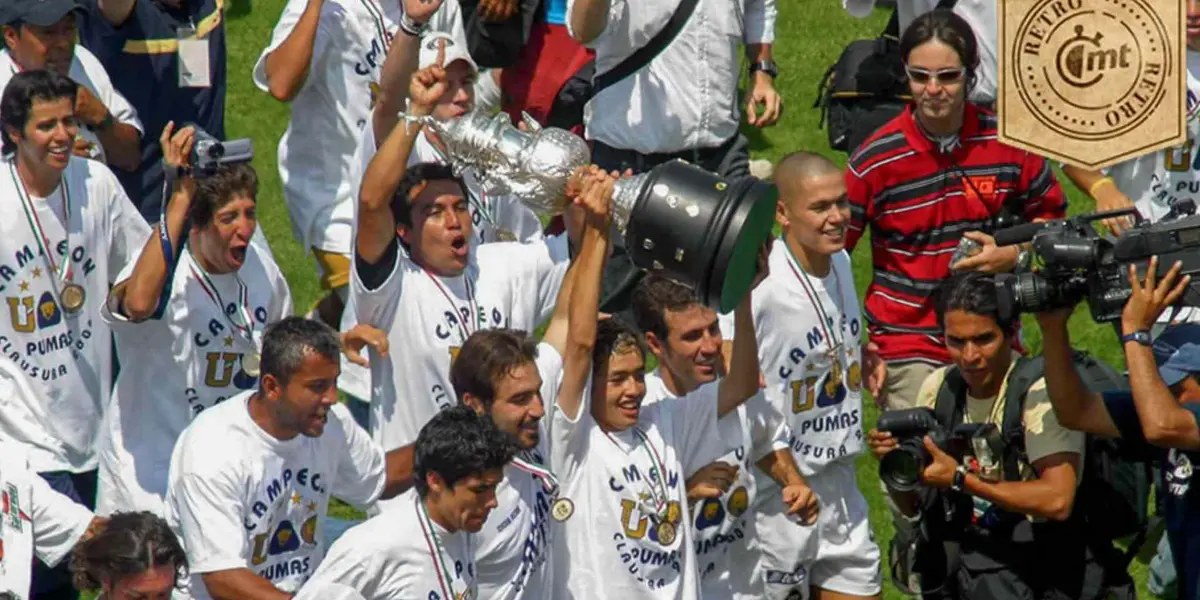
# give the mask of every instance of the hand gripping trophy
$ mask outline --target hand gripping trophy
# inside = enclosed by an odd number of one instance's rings
[[[771,232],[778,193],[777,187],[751,177],[730,181],[678,159],[661,165],[649,172],[617,181],[612,204],[615,225],[624,234],[625,245],[636,267],[657,271],[694,286],[702,302],[724,313],[734,309],[753,283],[757,253]],[[575,170],[590,163],[590,151],[584,140],[560,128],[543,128],[524,114],[525,132],[513,126],[505,113],[492,116],[476,110],[446,123],[427,117],[401,116],[432,128],[445,146],[446,159],[459,171],[471,171],[489,194],[511,194],[540,216],[560,215],[571,204],[564,191]]]

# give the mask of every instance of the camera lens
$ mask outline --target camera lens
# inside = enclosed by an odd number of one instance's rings
[[[879,469],[881,480],[891,489],[898,491],[910,491],[915,489],[920,482],[921,474],[925,466],[925,459],[922,453],[913,448],[906,447],[903,445],[885,455],[881,460]]]

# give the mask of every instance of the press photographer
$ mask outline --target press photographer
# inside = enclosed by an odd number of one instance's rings
[[[886,412],[868,436],[868,444],[881,462],[881,474],[892,500],[910,524],[891,543],[893,578],[903,588],[911,573],[920,577],[919,592],[926,598],[1072,598],[1133,597],[1132,585],[1107,536],[1090,534],[1079,505],[1086,499],[1076,494],[1083,474],[1086,436],[1063,428],[1056,420],[1041,374],[1041,360],[1014,355],[1011,342],[1017,326],[1017,315],[1000,310],[994,276],[972,272],[954,275],[942,286],[935,310],[952,363],[925,378],[914,409]],[[1099,363],[1088,362],[1086,371],[1093,382],[1118,387],[1120,376]]]
[[[1200,324],[1172,325],[1151,342],[1150,329],[1167,308],[1180,301],[1191,282],[1190,276],[1180,276],[1184,266],[1178,261],[1158,280],[1159,258],[1151,258],[1144,279],[1139,279],[1133,266],[1125,267],[1131,293],[1120,316],[1121,335],[1132,391],[1098,394],[1089,391],[1071,367],[1067,321],[1074,307],[1043,312],[1037,315],[1044,336],[1045,380],[1055,412],[1063,426],[1101,436],[1120,439],[1129,449],[1138,451],[1148,461],[1162,461],[1166,532],[1179,576],[1177,597],[1184,600],[1200,599],[1200,492],[1190,486],[1195,463],[1200,459],[1200,341]]]

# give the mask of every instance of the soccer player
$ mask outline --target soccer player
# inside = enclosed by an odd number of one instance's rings
[[[196,415],[219,402],[256,387],[261,366],[262,336],[265,327],[293,312],[289,286],[272,258],[250,239],[257,225],[257,175],[250,164],[223,165],[210,175],[192,174],[186,167],[195,142],[194,130],[168,124],[160,139],[168,166],[179,171],[168,206],[166,221],[156,225],[136,262],[126,268],[101,315],[115,330],[122,366],[99,444],[100,465],[98,513],[146,510],[162,516],[169,462],[176,440]]]
[[[375,103],[385,59],[392,44],[407,46],[414,56],[419,42],[418,33],[427,26],[437,30],[451,30],[457,11],[439,10],[443,1],[295,0],[287,3],[268,44],[259,57],[253,76],[257,87],[291,106],[291,120],[279,143],[278,166],[294,235],[305,247],[311,249],[320,270],[322,286],[330,293],[317,306],[317,315],[328,324],[337,327],[348,292],[356,182],[352,180],[354,151]]]
[[[91,536],[104,525],[106,519],[96,517],[76,500],[54,490],[31,470],[25,446],[8,440],[0,440],[0,538],[0,598],[26,600],[31,597],[31,574],[35,556],[45,565],[56,565],[71,552],[76,543]],[[35,394],[30,381],[13,362],[0,357],[0,381],[15,397]],[[55,590],[57,598],[70,594],[70,590]]]
[[[766,395],[773,407],[787,419],[793,435],[788,443],[808,484],[824,501],[818,528],[799,527],[789,516],[778,495],[761,490],[765,501],[756,516],[757,544],[762,549],[761,566],[753,584],[753,597],[783,598],[810,587],[814,600],[877,596],[881,591],[879,550],[871,536],[867,503],[857,485],[854,463],[863,446],[862,390],[864,385],[876,393],[883,382],[884,366],[872,349],[860,346],[862,323],[848,255],[844,250],[851,212],[841,171],[826,158],[806,151],[785,156],[774,172],[780,192],[777,217],[784,234],[772,244],[769,276],[755,292],[754,325],[760,338],[759,355],[766,382]]]
[[[477,535],[497,505],[497,488],[504,475],[504,467],[516,452],[510,437],[496,428],[490,419],[478,415],[470,407],[460,406],[440,412],[422,428],[415,445],[414,488],[398,497],[396,507],[351,529],[337,541],[306,587],[339,584],[356,589],[366,600],[388,600],[398,598],[427,599],[494,598],[478,593],[479,573],[474,562],[478,547]]]
[[[356,308],[357,322],[386,331],[392,340],[390,360],[371,359],[372,401],[371,429],[375,439],[387,450],[411,446],[420,427],[440,410],[456,403],[449,378],[451,360],[474,331],[500,327],[532,331],[549,315],[567,267],[565,242],[558,238],[536,243],[494,243],[475,246],[465,185],[447,166],[430,162],[406,167],[420,128],[399,120],[370,162],[361,187],[356,229],[355,276],[352,280],[351,302]],[[462,60],[443,67],[450,50],[443,47],[433,65],[412,76],[409,111],[421,115],[441,109],[442,98],[454,84],[450,74]]]
[[[34,393],[15,396],[0,412],[0,436],[26,446],[31,467],[59,491],[90,508],[94,506],[96,479],[95,439],[111,394],[112,348],[109,326],[101,319],[100,310],[110,287],[150,232],[110,170],[101,163],[71,155],[79,128],[76,113],[78,85],[55,71],[39,70],[15,74],[0,98],[3,144],[0,179],[0,198],[8,198],[8,218],[0,220],[0,289],[8,319],[0,322],[0,353],[11,359],[32,382]],[[52,588],[70,588],[69,575],[64,568],[55,576],[35,575],[39,592],[50,593]]]
[[[181,538],[190,563],[190,589],[176,597],[223,600],[288,599],[317,568],[324,554],[324,535],[319,526],[328,508],[330,494],[361,508],[398,492],[394,469],[386,456],[353,421],[336,394],[340,347],[337,333],[318,321],[289,317],[269,326],[265,333],[258,389],[245,392],[205,411],[184,432],[173,450],[166,498],[167,520]]]
[[[734,580],[749,581],[755,561],[740,558],[754,556],[745,543],[755,535],[752,509],[758,505],[754,466],[778,482],[788,514],[795,514],[799,521],[809,526],[817,520],[818,500],[801,476],[788,444],[791,432],[783,418],[759,395],[721,419],[721,426],[734,428],[738,443],[733,451],[687,477],[688,503],[695,505],[694,520],[697,562],[701,578],[701,598],[732,598]],[[685,396],[693,403],[711,403],[719,390],[719,378],[725,371],[721,327],[717,312],[698,301],[692,288],[660,275],[651,274],[635,286],[630,307],[660,367],[646,375],[646,394],[642,406]]]
[[[757,352],[748,296],[735,312],[736,326],[742,331],[734,344],[732,367],[715,394],[707,396],[707,405],[685,399],[667,399],[643,408],[645,352],[638,334],[615,318],[599,320],[600,269],[581,270],[574,286],[557,408],[552,414],[551,467],[561,480],[562,496],[571,500],[574,509],[566,513],[561,533],[566,554],[555,564],[552,597],[625,598],[696,598],[700,591],[689,504],[685,501],[685,478],[732,448],[719,434],[717,418],[733,411],[758,391]],[[579,263],[588,265],[607,256],[610,230],[609,212],[596,210],[587,215]],[[614,178],[605,185],[611,190]]]

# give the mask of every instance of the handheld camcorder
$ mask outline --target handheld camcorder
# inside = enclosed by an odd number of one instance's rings
[[[196,177],[211,176],[220,165],[250,162],[253,158],[253,147],[251,139],[246,138],[224,141],[219,140],[195,123],[186,123],[184,127],[193,127],[195,140],[190,159],[190,165]]]
[[[1095,322],[1117,322],[1131,291],[1128,276],[1129,265],[1135,265],[1139,277],[1144,277],[1151,258],[1158,255],[1158,277],[1163,276],[1177,260],[1183,262],[1180,276],[1200,274],[1200,219],[1192,200],[1183,200],[1173,205],[1170,213],[1159,222],[1151,224],[1140,217],[1134,208],[1094,213],[1046,222],[1024,224],[995,232],[996,245],[1003,246],[1032,242],[1033,252],[1042,266],[1036,272],[997,275],[996,282],[1001,312],[1011,315],[1071,307],[1085,298]],[[1094,221],[1133,214],[1136,224],[1118,237],[1102,236],[1094,229]],[[1184,306],[1200,306],[1200,277],[1195,277],[1179,302]]]
[[[881,458],[879,470],[880,478],[890,489],[903,492],[913,490],[920,484],[923,471],[932,462],[932,457],[924,445],[923,439],[927,434],[938,447],[962,463],[969,457],[975,459],[983,477],[999,477],[999,457],[1003,446],[999,430],[994,424],[961,424],[948,430],[942,426],[930,408],[913,408],[888,411],[880,415],[876,428],[880,431],[889,433],[898,440],[898,447]]]

